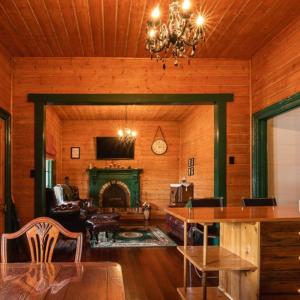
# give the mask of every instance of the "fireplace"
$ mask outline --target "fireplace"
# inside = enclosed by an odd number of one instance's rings
[[[112,180],[107,183],[103,185],[100,191],[99,196],[99,207],[108,208],[125,208],[130,207],[130,192],[126,184],[121,181],[113,180]]]
[[[140,207],[140,173],[143,171],[140,169],[133,169],[111,168],[93,168],[88,170],[89,176],[89,196],[93,199],[93,203],[95,206],[107,208],[111,207],[114,208],[135,208]]]

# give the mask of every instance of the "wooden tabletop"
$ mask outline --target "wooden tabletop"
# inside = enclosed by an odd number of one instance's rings
[[[287,207],[283,206],[279,206],[275,207],[236,207],[214,208],[166,208],[166,213],[170,214],[185,222],[190,223],[197,223],[240,222],[272,222],[283,221],[300,221],[300,211],[298,206],[291,206]]]
[[[0,274],[0,299],[66,299],[76,300],[74,299],[94,300],[98,299],[105,300],[125,300],[125,296],[123,282],[121,266],[117,263],[105,262],[100,263],[95,262],[81,263],[46,263],[41,264],[29,263],[16,263],[0,264],[1,271]]]

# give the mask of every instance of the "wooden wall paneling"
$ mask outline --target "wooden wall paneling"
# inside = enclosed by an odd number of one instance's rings
[[[200,106],[195,106],[193,111],[182,121],[180,123],[180,137],[181,141],[180,146],[180,160],[179,177],[180,179],[184,177],[190,182],[194,182],[194,197],[214,197],[214,107],[211,105],[202,105]],[[195,164],[194,168],[195,174],[192,176],[188,176],[187,169],[188,171],[188,158],[195,158]]]
[[[89,3],[89,12],[91,27],[92,36],[94,47],[93,45],[94,51],[94,55],[97,56],[104,56],[105,51],[104,28],[104,18],[103,1],[94,0],[90,0]],[[121,1],[121,3],[126,5],[126,1]],[[122,8],[123,15],[123,12],[126,17],[126,14]]]
[[[75,0],[71,1],[59,0],[10,0],[1,2],[0,9],[0,37],[3,44],[13,56],[57,56],[66,57],[70,56],[149,57],[149,53],[145,49],[146,22],[158,1],[150,0],[112,0],[108,1],[92,0]],[[291,21],[299,16],[300,10],[298,0],[289,0],[288,6],[281,0],[252,1],[234,0],[207,1],[195,0],[191,2],[194,9],[204,14],[207,20],[206,28],[207,34],[207,39],[204,46],[199,48],[196,55],[200,57],[224,57],[249,59],[256,51],[270,40]],[[164,0],[159,2],[163,21],[167,20],[170,0]]]
[[[68,52],[74,53],[71,56],[84,56],[84,49],[82,44],[81,37],[78,25],[78,22],[75,9],[73,4],[74,2],[67,1],[57,0],[58,2],[54,9],[49,10],[51,17],[53,20],[61,16],[64,26],[68,36],[69,44],[69,48]],[[53,0],[47,0],[48,6]],[[60,27],[59,27],[58,31],[65,29]],[[97,9],[97,7],[94,8]],[[64,55],[67,56],[69,55]]]
[[[178,123],[173,121],[133,121],[129,123],[138,133],[135,146],[135,156],[134,160],[114,160],[113,163],[119,164],[124,167],[139,168],[143,169],[141,176],[141,202],[147,201],[151,203],[152,207],[152,212],[154,215],[163,214],[163,210],[169,203],[169,184],[178,181],[179,152],[180,136]],[[95,137],[100,136],[116,136],[117,131],[124,123],[117,120],[107,120],[103,121],[90,120],[86,121],[62,121],[62,144],[63,150],[62,163],[62,177],[69,176],[71,183],[79,187],[81,199],[89,197],[89,186],[87,169],[91,163],[93,167],[108,167],[112,162],[111,160],[96,160],[96,145]],[[156,155],[152,152],[151,147],[152,141],[158,126],[161,126],[168,144],[168,151],[163,155]],[[70,159],[70,148],[73,147],[80,147],[81,155],[79,160]]]
[[[36,45],[40,50],[43,56],[47,55],[48,56],[54,56],[53,43],[55,43],[55,39],[53,39],[53,35],[49,34],[49,32],[45,33],[45,30],[51,30],[51,26],[49,29],[49,24],[44,25],[41,26],[42,22],[47,21],[47,17],[45,20],[43,13],[44,13],[43,6],[39,5],[39,16],[41,12],[42,14],[39,20],[33,9],[33,6],[31,6],[29,1],[22,0],[16,1],[13,0],[14,11],[15,10],[27,31],[32,39],[33,44],[28,44],[31,46]]]
[[[220,223],[220,246],[243,258],[252,263],[259,268],[260,260],[260,223]],[[220,271],[219,287],[232,297],[232,299],[243,300],[245,299],[250,300],[254,300],[258,299],[259,287],[259,269],[253,272],[227,271]]]
[[[55,112],[53,108],[53,106],[47,106],[46,109],[46,146],[47,144],[47,136],[50,135],[54,138],[53,139],[55,150],[55,157],[49,157],[54,159],[55,161],[55,165],[56,171],[55,169],[56,181],[57,183],[61,183],[63,182],[62,171],[62,139],[63,141],[62,132],[62,123],[61,121]]]
[[[83,46],[85,56],[93,56],[95,55],[93,38],[91,26],[90,11],[90,6],[89,1],[85,0],[78,0],[73,2],[74,4],[74,9],[76,16],[76,20],[78,27],[78,28],[80,35],[80,39]],[[113,1],[105,1],[102,3],[110,3]]]
[[[255,54],[252,60],[252,88],[253,92],[252,105],[253,113],[292,95],[300,91],[300,37],[300,17],[298,17],[285,28],[266,45]]]
[[[1,159],[0,161],[1,193],[1,204],[4,205],[6,204],[6,209],[5,213],[6,217],[4,221],[3,217],[5,212],[1,211],[1,217],[0,232],[3,232],[4,229],[9,231],[11,228],[10,215],[11,217],[11,150],[10,146],[11,136],[11,116],[9,115],[13,111],[11,110],[12,98],[12,67],[11,58],[5,49],[0,46],[0,110],[1,120],[0,118],[1,126],[1,140],[0,155]]]
[[[1,46],[0,48],[0,100],[0,107],[11,113],[12,89],[12,69],[11,58],[7,53]]]
[[[63,22],[61,24],[61,16],[58,14],[52,19],[49,12],[55,10],[55,6],[57,5],[57,1],[45,1],[33,0],[28,2],[31,9],[33,15],[36,19],[49,45],[54,56],[60,56],[64,53],[70,55],[72,53],[68,52],[69,44],[66,48],[66,43],[68,42],[68,38],[65,33],[66,33]],[[59,28],[61,30],[55,30]]]
[[[7,18],[10,22],[9,23],[16,29],[13,34],[13,35],[17,36],[23,46],[24,45],[28,44],[32,46],[27,48],[27,54],[34,55],[42,56],[47,53],[44,53],[42,47],[45,50],[46,45],[40,46],[38,42],[34,37],[34,35],[29,26],[26,22],[22,13],[14,1],[5,1],[0,4],[5,13]],[[4,40],[3,42],[4,46],[10,49],[10,46],[8,46],[9,40]],[[48,52],[47,55],[51,56]],[[24,8],[25,10],[26,2]],[[22,28],[22,30],[19,29]],[[14,54],[17,55],[19,54]]]
[[[239,179],[239,174],[230,175],[227,182],[234,182],[228,187],[228,205],[235,205],[240,202],[240,197],[250,194],[250,169],[244,162],[249,152],[242,153],[249,145],[249,140],[239,140],[240,130],[249,127],[249,120],[245,118],[233,118],[235,106],[243,116],[249,114],[249,61],[236,60],[212,59],[194,59],[189,66],[186,62],[178,68],[171,67],[164,71],[159,63],[145,59],[72,58],[14,58],[15,67],[13,87],[14,93],[13,98],[14,128],[13,151],[13,168],[15,173],[13,185],[14,192],[18,200],[17,205],[23,223],[29,220],[33,217],[33,180],[27,175],[34,165],[33,140],[33,104],[27,101],[27,93],[173,93],[177,94],[184,93],[234,93],[234,102],[227,104],[228,108],[227,124],[230,131],[228,138],[228,147],[232,147],[231,155],[238,155],[243,158],[235,163],[234,168],[242,170],[245,182],[249,177],[249,185],[244,185]],[[235,147],[236,143],[245,145],[245,147]],[[237,126],[230,126],[234,121]],[[20,163],[19,157],[24,157]],[[24,187],[21,192],[19,186]]]
[[[129,19],[126,25],[128,28],[124,52],[124,56],[129,56],[134,57],[134,53],[136,53],[137,47],[137,38],[139,35],[144,17],[145,14],[147,1],[146,0],[142,0],[140,1],[130,1],[130,10]]]
[[[198,106],[188,105],[126,105],[128,106],[120,105],[115,106],[109,105],[94,106],[88,105],[56,105],[52,107],[61,120],[125,120],[126,112],[127,109],[127,116],[128,120],[169,121],[181,121],[192,112]]]
[[[22,41],[18,36],[18,32],[15,26],[14,27],[14,22],[9,18],[8,18],[6,13],[1,4],[0,5],[0,22],[1,26],[0,28],[2,39],[4,43],[2,41],[2,45],[9,48],[9,53],[10,55],[14,56],[18,55],[21,56],[25,53],[29,53],[29,51],[28,46],[24,43]],[[9,41],[10,46],[6,45],[6,41]]]

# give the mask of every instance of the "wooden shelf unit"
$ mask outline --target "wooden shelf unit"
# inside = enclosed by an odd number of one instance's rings
[[[182,287],[183,288],[177,288],[177,291],[180,296],[182,300],[201,300],[203,299],[202,295],[203,291],[201,287],[196,287],[190,288],[192,287],[187,287],[186,289]],[[227,300],[229,299],[221,290],[216,287],[208,287],[207,290],[207,297],[208,299],[217,300]]]
[[[206,265],[203,264],[203,246],[189,246],[185,248],[184,246],[178,246],[177,248],[183,255],[189,261],[199,270],[202,272],[205,271],[220,271],[224,270],[237,271],[254,271],[258,268],[253,264],[233,253],[224,248],[217,246],[208,246],[207,249]]]
[[[177,249],[183,254],[183,288],[177,288],[180,298],[189,300],[198,299],[208,300],[219,299],[253,300],[262,299],[295,299],[300,293],[300,287],[297,275],[300,271],[300,262],[299,258],[300,252],[300,214],[299,205],[294,206],[262,207],[236,207],[214,208],[167,208],[166,212],[180,219],[184,224],[184,246]],[[192,247],[187,245],[187,231],[189,223],[198,223],[203,225],[203,247]],[[208,246],[207,239],[208,235],[207,226],[213,223],[220,223],[220,246],[224,250]],[[189,261],[202,272],[202,287],[189,287],[187,272]],[[219,288],[207,287],[207,272],[219,270]],[[213,293],[218,293],[216,297]]]

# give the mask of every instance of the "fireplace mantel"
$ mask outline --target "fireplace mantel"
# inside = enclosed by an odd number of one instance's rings
[[[140,207],[140,173],[144,170],[140,169],[133,169],[111,168],[93,168],[88,170],[89,178],[89,194],[92,199],[95,206],[99,206],[99,193],[103,185],[111,181],[120,181],[127,185],[130,192],[130,207]]]

